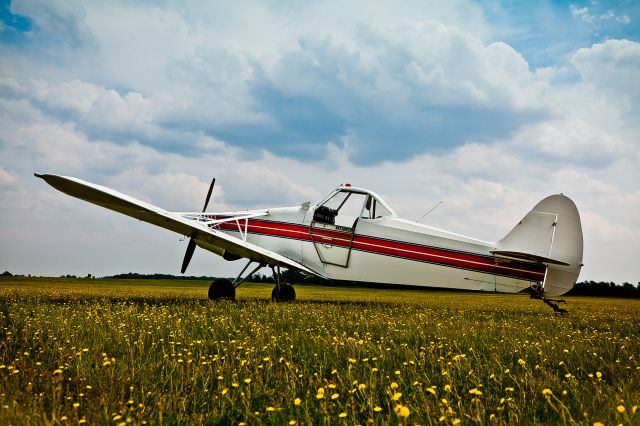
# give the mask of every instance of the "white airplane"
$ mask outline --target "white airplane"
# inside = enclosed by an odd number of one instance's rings
[[[67,194],[189,237],[189,241],[181,271],[185,272],[196,245],[230,260],[245,258],[248,262],[235,280],[217,279],[211,283],[208,294],[210,299],[235,298],[235,288],[261,268],[268,265],[273,270],[276,283],[272,293],[273,299],[281,301],[296,299],[293,286],[281,280],[280,268],[292,269],[332,280],[513,293],[529,288],[557,311],[565,311],[549,303],[548,296],[561,296],[574,286],[582,266],[583,240],[579,213],[573,201],[561,194],[549,196],[541,201],[503,238],[496,242],[482,241],[400,218],[382,198],[372,191],[344,184],[338,187],[316,205],[304,201],[300,206],[217,213],[205,213],[216,179],[211,183],[202,212],[170,212],[103,186],[90,183],[77,178],[35,173],[50,185]],[[244,275],[253,263],[255,268]]]

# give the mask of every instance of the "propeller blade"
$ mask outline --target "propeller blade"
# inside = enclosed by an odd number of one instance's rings
[[[196,244],[193,238],[191,237],[188,244],[183,261],[181,269],[181,273],[184,274],[188,266],[196,248]],[[202,212],[205,212],[211,197],[212,193],[215,183],[215,179],[214,177],[211,183],[207,194]]]
[[[181,273],[184,274],[193,255],[196,247],[196,244],[192,237],[190,238],[185,255],[183,261],[181,269]]]
[[[214,187],[216,178],[213,178],[206,197],[205,203],[203,209],[203,213],[204,213],[210,200],[211,194],[212,196],[212,191]]]

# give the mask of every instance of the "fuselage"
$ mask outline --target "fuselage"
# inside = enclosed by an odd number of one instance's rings
[[[244,220],[225,222],[215,226],[222,231],[297,261],[329,279],[350,281],[383,283],[515,293],[543,280],[545,269],[544,265],[496,257],[491,254],[496,244],[452,233],[400,218],[393,214],[376,217],[357,216],[352,225],[338,225],[319,220],[316,211],[321,205],[309,206],[307,202],[301,206],[268,209],[263,211],[241,212],[212,215],[211,220],[250,213],[261,213],[265,215]]]

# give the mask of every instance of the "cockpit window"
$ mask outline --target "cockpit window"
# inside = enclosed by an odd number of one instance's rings
[[[391,215],[392,213],[372,196],[368,195],[365,205],[364,205],[361,217],[367,219],[376,219],[387,216]]]
[[[372,194],[358,191],[338,190],[319,206],[316,209],[314,216],[314,221],[337,225],[347,227],[354,227],[358,218],[367,219],[376,219],[394,214],[389,209]]]

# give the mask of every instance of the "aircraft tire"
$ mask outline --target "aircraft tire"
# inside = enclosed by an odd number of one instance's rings
[[[289,284],[284,284],[279,293],[277,284],[272,291],[272,300],[279,302],[293,301],[296,299],[296,295],[295,290],[293,286]]]
[[[208,293],[208,298],[211,300],[227,299],[228,300],[235,300],[235,288],[233,284],[230,280],[222,278],[218,278],[213,281],[210,285]]]

